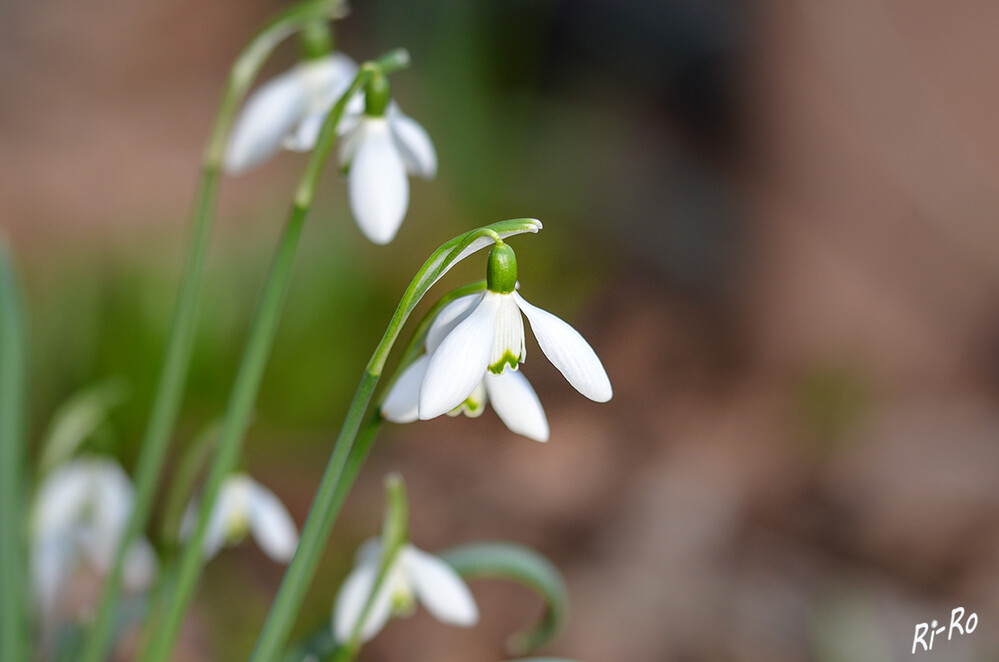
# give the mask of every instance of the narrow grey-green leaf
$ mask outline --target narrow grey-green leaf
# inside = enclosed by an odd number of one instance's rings
[[[549,560],[537,552],[521,545],[503,542],[484,542],[458,546],[439,555],[465,579],[505,579],[519,583],[535,591],[545,600],[546,608],[542,619],[532,627],[512,636],[508,641],[508,647],[513,654],[524,654],[534,650],[551,641],[565,623],[568,615],[568,596],[565,583],[560,573]]]

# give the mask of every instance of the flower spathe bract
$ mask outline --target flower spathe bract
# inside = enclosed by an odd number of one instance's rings
[[[363,545],[357,554],[357,564],[344,582],[337,596],[334,609],[333,628],[335,638],[341,642],[347,642],[357,628],[362,642],[374,637],[393,615],[408,615],[414,610],[417,599],[440,621],[453,625],[469,627],[478,623],[478,609],[469,589],[454,569],[441,559],[425,552],[410,544],[404,544],[396,551],[387,568],[386,573],[373,599],[363,624],[358,626],[365,607],[376,585],[382,560],[382,542],[373,538]]]
[[[265,553],[276,562],[288,562],[293,555],[298,543],[298,534],[295,524],[287,510],[274,493],[245,474],[233,474],[223,483],[212,511],[204,545],[205,559],[213,558],[226,544],[236,545],[250,533]],[[189,537],[195,522],[195,510],[192,504],[185,515],[182,531],[183,538]]]
[[[511,431],[538,441],[548,441],[549,426],[541,403],[526,377],[520,371],[506,370],[497,375],[487,371],[463,402],[447,413],[452,414],[462,413],[474,417],[481,414],[487,402],[491,403],[498,416]],[[380,410],[385,419],[397,423],[406,423],[418,420],[420,391],[432,355],[442,341],[467,315],[478,300],[479,295],[469,295],[455,300],[444,307],[434,319],[426,340],[427,353],[419,357],[405,369],[389,391]]]
[[[76,458],[59,467],[46,477],[39,486],[32,512],[32,580],[37,604],[43,612],[49,612],[56,603],[66,583],[82,562],[87,562],[103,574],[110,568],[134,505],[134,491],[130,481],[120,466],[111,460],[93,457]],[[141,590],[149,585],[156,574],[157,560],[151,545],[144,537],[133,544],[125,558],[124,575],[126,585],[133,590]]]
[[[456,300],[441,312],[448,312],[450,319],[442,318],[440,326],[435,322],[428,334],[427,345],[437,347],[430,355],[419,391],[419,418],[426,420],[447,412],[462,404],[476,388],[487,373],[502,376],[507,369],[515,370],[526,358],[524,328],[521,312],[527,317],[543,352],[553,364],[580,393],[597,402],[607,402],[613,395],[611,384],[599,359],[590,346],[575,329],[556,316],[530,304],[516,291],[504,294],[487,290],[482,293]]]
[[[431,180],[437,173],[437,158],[433,144],[424,128],[403,113],[393,102],[384,116],[376,117],[365,115],[348,119],[344,126],[347,132],[339,150],[340,165],[347,169],[350,208],[359,227],[368,239],[377,244],[388,244],[395,236],[405,216],[409,199],[409,186],[407,174]]]
[[[300,63],[288,71],[272,79],[251,94],[236,120],[230,135],[225,156],[225,169],[231,173],[240,173],[258,165],[275,154],[282,147],[296,151],[308,151],[314,147],[323,121],[335,103],[347,90],[358,71],[358,66],[351,58],[341,53],[333,53],[326,56]],[[346,109],[347,115],[360,113],[363,108],[363,98],[358,95],[351,98]]]

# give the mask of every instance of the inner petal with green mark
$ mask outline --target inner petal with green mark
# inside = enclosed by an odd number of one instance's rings
[[[495,333],[489,366],[489,370],[495,374],[501,374],[508,365],[515,370],[526,358],[526,352],[523,319],[520,311],[513,297],[509,295],[493,294],[502,298],[497,311],[495,322]]]
[[[480,382],[465,401],[446,414],[453,417],[462,414],[472,418],[477,418],[484,412],[487,399],[487,395],[484,383]]]

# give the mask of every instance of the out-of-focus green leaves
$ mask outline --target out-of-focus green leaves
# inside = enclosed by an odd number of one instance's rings
[[[64,403],[54,414],[48,429],[43,438],[42,451],[39,462],[39,473],[44,475],[74,455],[84,442],[93,437],[105,428],[112,411],[127,400],[129,393],[127,381],[122,378],[113,378],[80,391]]]
[[[439,555],[465,579],[505,579],[519,583],[535,591],[545,600],[546,609],[541,621],[534,626],[512,636],[508,641],[508,648],[514,654],[523,654],[533,651],[551,641],[565,623],[568,613],[568,595],[564,580],[559,572],[550,561],[535,551],[520,545],[502,542],[482,542],[455,547]]]

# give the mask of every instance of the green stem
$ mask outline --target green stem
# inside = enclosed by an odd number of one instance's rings
[[[184,515],[189,504],[199,475],[209,459],[216,446],[220,425],[220,421],[214,421],[200,432],[190,444],[172,478],[163,512],[163,522],[161,532],[162,541],[169,547],[174,548],[180,544]]]
[[[362,419],[369,405],[388,356],[406,320],[429,288],[460,259],[492,242],[494,238],[527,232],[538,232],[540,223],[532,219],[515,219],[465,233],[441,246],[421,267],[403,295],[380,342],[372,354],[335,444],[303,528],[298,548],[287,569],[249,662],[269,662],[277,659],[286,642],[340,509],[353,477],[345,480],[345,469]]]
[[[198,580],[203,562],[203,545],[212,511],[223,481],[234,469],[238,461],[242,441],[257,394],[288,288],[289,276],[305,220],[310,210],[319,179],[336,139],[336,127],[343,115],[348,101],[364,86],[378,63],[369,63],[363,66],[350,87],[336,103],[326,119],[297,189],[289,219],[265,285],[258,308],[250,329],[219,437],[217,453],[211,466],[200,498],[196,528],[182,551],[178,566],[177,583],[171,592],[162,619],[158,624],[143,659],[147,662],[162,662],[170,655]],[[389,62],[408,60],[404,52],[394,52],[382,60]]]
[[[147,525],[169,442],[178,414],[192,354],[200,291],[216,203],[222,163],[230,128],[240,104],[256,76],[276,46],[284,39],[317,18],[335,15],[342,5],[341,0],[313,0],[294,7],[275,17],[251,40],[234,64],[224,89],[210,137],[204,154],[194,213],[193,228],[184,275],[181,283],[161,373],[135,471],[136,498],[133,512],[117,549],[116,560],[105,582],[94,625],[86,641],[80,662],[97,662],[107,654],[114,622],[114,613],[122,587],[124,559],[128,550]]]
[[[23,505],[26,473],[25,458],[26,437],[25,428],[28,339],[23,308],[15,271],[5,238],[0,234],[0,586],[0,648],[3,660],[28,660],[32,658],[26,585],[27,569],[25,510]]]

